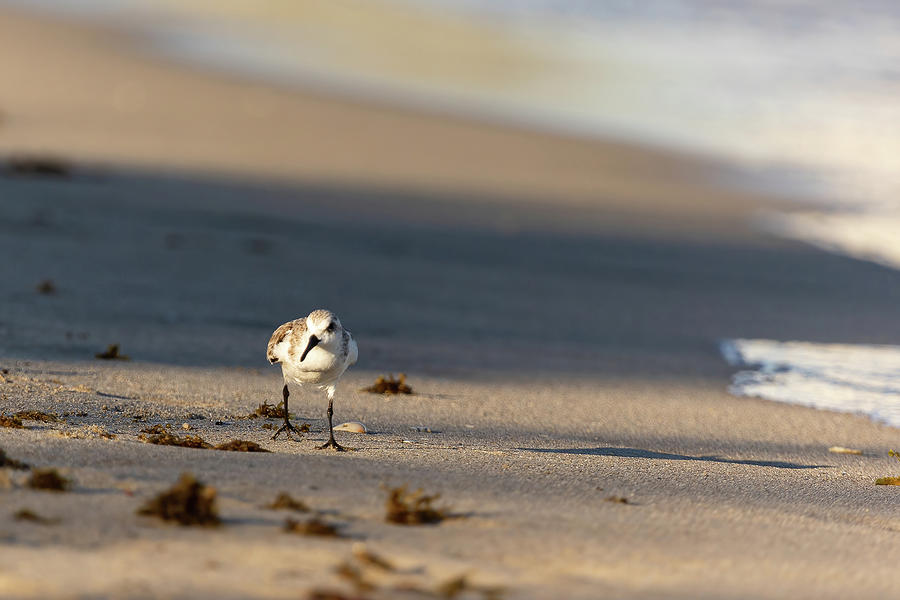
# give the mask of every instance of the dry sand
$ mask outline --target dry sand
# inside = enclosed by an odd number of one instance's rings
[[[503,587],[508,598],[873,598],[891,595],[897,554],[897,490],[872,485],[873,478],[899,470],[887,455],[897,431],[856,417],[728,396],[729,371],[715,348],[720,337],[748,337],[884,343],[900,340],[900,276],[889,270],[758,237],[746,226],[764,200],[720,188],[715,165],[613,143],[579,141],[260,87],[139,57],[116,34],[3,13],[0,19],[0,80],[13,83],[0,94],[0,150],[51,152],[75,165],[68,177],[0,176],[0,368],[0,408],[5,414],[29,408],[69,414],[59,423],[26,422],[27,429],[0,429],[0,445],[13,459],[59,468],[76,483],[69,493],[38,492],[23,487],[27,473],[5,469],[0,497],[0,597],[304,597],[315,589],[353,590],[335,571],[359,541],[397,565],[394,574],[364,569],[372,598],[422,597],[402,586],[430,591],[464,573],[475,586]],[[280,374],[265,364],[264,346],[273,327],[319,305],[335,309],[360,342],[360,363],[342,380],[336,401],[336,421],[362,420],[370,434],[337,434],[353,453],[322,452],[325,402],[311,391],[292,396],[292,410],[313,429],[304,442],[271,441],[262,421],[235,418],[279,397]],[[134,514],[145,501],[172,484],[184,470],[217,488],[223,525],[216,529],[180,528]],[[406,527],[384,523],[385,486],[405,484],[436,493],[460,517],[432,526]],[[285,513],[260,508],[285,490],[342,526],[346,539],[310,538],[281,532]],[[256,441],[274,453],[248,454],[154,446],[139,441],[140,429],[161,422],[216,444],[234,438]],[[405,371],[417,395],[385,398],[358,391],[379,373]],[[131,362],[93,360],[109,343],[119,343]],[[60,522],[48,526],[12,519],[22,507]],[[860,448],[862,456],[830,454],[832,445]],[[40,295],[34,286],[51,278],[57,293]]]

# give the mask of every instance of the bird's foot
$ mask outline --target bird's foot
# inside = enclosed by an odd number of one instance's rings
[[[277,430],[273,436],[272,435],[272,440],[275,440],[281,433],[286,431],[289,438],[293,440],[291,436],[291,432],[295,433],[302,439],[302,431],[291,424],[290,422],[286,420],[283,426]]]
[[[346,451],[347,449],[337,443],[333,437],[331,437],[328,442],[322,445],[317,447],[319,450],[331,448],[335,451]]]

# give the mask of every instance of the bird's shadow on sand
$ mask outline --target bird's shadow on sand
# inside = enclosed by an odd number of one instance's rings
[[[519,448],[519,450],[535,452],[582,455],[611,456],[627,458],[641,458],[671,460],[681,460],[700,461],[768,467],[790,469],[802,469],[831,468],[831,465],[812,465],[781,461],[777,461],[723,458],[715,455],[703,456],[694,456],[652,451],[634,448],[608,447],[600,447],[596,448],[565,448],[561,449],[545,448]]]

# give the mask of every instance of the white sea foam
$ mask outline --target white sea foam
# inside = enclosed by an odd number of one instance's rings
[[[753,397],[835,411],[862,414],[895,427],[900,427],[900,346],[857,345],[737,339],[722,341],[721,347],[722,354],[731,365],[745,368],[734,375],[730,391],[736,395]]]

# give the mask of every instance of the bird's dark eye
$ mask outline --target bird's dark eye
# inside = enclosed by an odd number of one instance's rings
[[[328,333],[329,332],[333,332],[335,329],[335,325],[332,321],[327,328]]]

